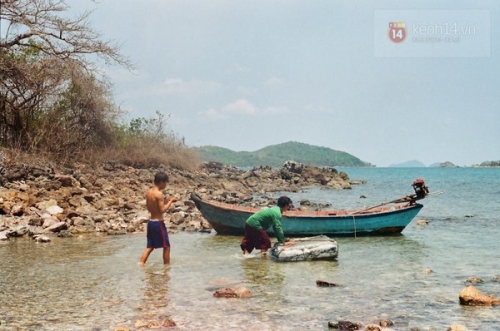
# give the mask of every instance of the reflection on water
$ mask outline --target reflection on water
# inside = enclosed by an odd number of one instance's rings
[[[240,237],[180,233],[172,236],[172,266],[163,266],[161,254],[153,252],[145,267],[136,266],[144,245],[144,235],[116,237],[89,237],[81,239],[58,239],[48,244],[35,243],[30,239],[13,239],[0,245],[0,330],[111,330],[116,326],[124,326],[136,331],[142,323],[160,322],[171,317],[177,325],[169,330],[220,330],[237,329],[274,330],[328,330],[327,322],[341,319],[377,323],[381,317],[397,321],[396,330],[442,330],[454,323],[465,324],[470,330],[492,330],[500,315],[499,308],[470,308],[458,306],[458,295],[467,277],[475,275],[487,281],[479,286],[482,291],[500,296],[500,283],[491,281],[494,275],[499,274],[497,263],[500,257],[494,228],[481,234],[467,233],[440,220],[423,227],[411,225],[402,236],[380,237],[339,238],[339,257],[337,261],[314,261],[291,263],[277,263],[268,259],[244,258],[239,247]],[[214,298],[213,293],[217,288],[236,285],[247,286],[253,295],[247,299]],[[316,286],[316,279],[337,283],[340,287],[324,288]]]

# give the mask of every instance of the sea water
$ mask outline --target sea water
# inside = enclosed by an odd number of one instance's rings
[[[111,237],[93,235],[77,238],[55,238],[50,244],[37,243],[28,238],[14,239],[0,243],[0,330],[110,330],[119,325],[135,330],[137,321],[151,322],[171,318],[178,325],[167,330],[327,330],[329,321],[347,320],[375,324],[381,319],[394,320],[393,330],[445,330],[452,324],[462,324],[470,330],[500,330],[500,307],[466,307],[459,305],[458,296],[470,276],[482,278],[485,282],[474,285],[483,292],[500,297],[500,283],[493,278],[500,274],[499,224],[500,214],[500,168],[349,168],[344,169],[352,179],[363,179],[368,182],[343,191],[308,188],[299,193],[274,193],[290,195],[296,206],[304,199],[319,203],[331,203],[333,208],[362,209],[414,193],[410,184],[417,178],[424,178],[431,192],[444,191],[442,195],[431,195],[422,201],[424,208],[400,236],[336,238],[339,244],[339,258],[335,261],[322,261],[279,263],[257,257],[244,260],[240,254],[239,237],[194,233],[171,234],[172,250],[171,265],[164,268],[159,250],[152,253],[146,266],[140,268],[137,263],[145,245],[145,234]],[[249,299],[231,299],[215,298],[212,293],[220,287],[242,285],[253,293]],[[316,280],[338,283],[339,287],[316,287]],[[419,219],[427,219],[428,225],[416,225]]]

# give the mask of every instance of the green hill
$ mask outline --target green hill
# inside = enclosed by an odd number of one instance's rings
[[[282,166],[285,161],[291,160],[305,164],[320,166],[368,167],[373,166],[348,153],[324,147],[315,146],[297,142],[287,142],[281,144],[268,146],[253,152],[245,152],[247,151],[236,152],[226,148],[210,146],[193,147],[198,153],[203,161],[216,161],[228,165],[243,167],[266,166],[278,167]]]

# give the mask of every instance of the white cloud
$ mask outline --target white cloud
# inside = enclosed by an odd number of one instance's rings
[[[258,113],[259,109],[247,100],[245,99],[239,99],[223,107],[222,110],[225,113],[232,113],[239,114],[254,115]]]
[[[231,115],[258,116],[263,115],[267,115],[280,114],[288,112],[288,107],[273,107],[273,106],[260,109],[249,101],[245,99],[238,99],[226,105],[219,110],[211,108],[204,111],[198,112],[198,115],[202,116],[206,119],[225,119]]]
[[[222,84],[212,81],[193,79],[195,80],[185,80],[181,78],[168,78],[159,85],[152,88],[151,93],[155,95],[178,95],[191,96],[210,93],[216,93],[222,89]]]

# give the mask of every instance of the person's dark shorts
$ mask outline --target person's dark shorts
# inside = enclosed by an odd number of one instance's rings
[[[240,246],[243,251],[246,249],[250,254],[254,249],[266,250],[271,248],[271,242],[269,237],[266,231],[262,229],[257,229],[252,227],[245,223],[245,232]]]
[[[153,220],[149,220],[147,224],[147,248],[165,248],[170,247],[170,244],[167,230],[164,221]]]

